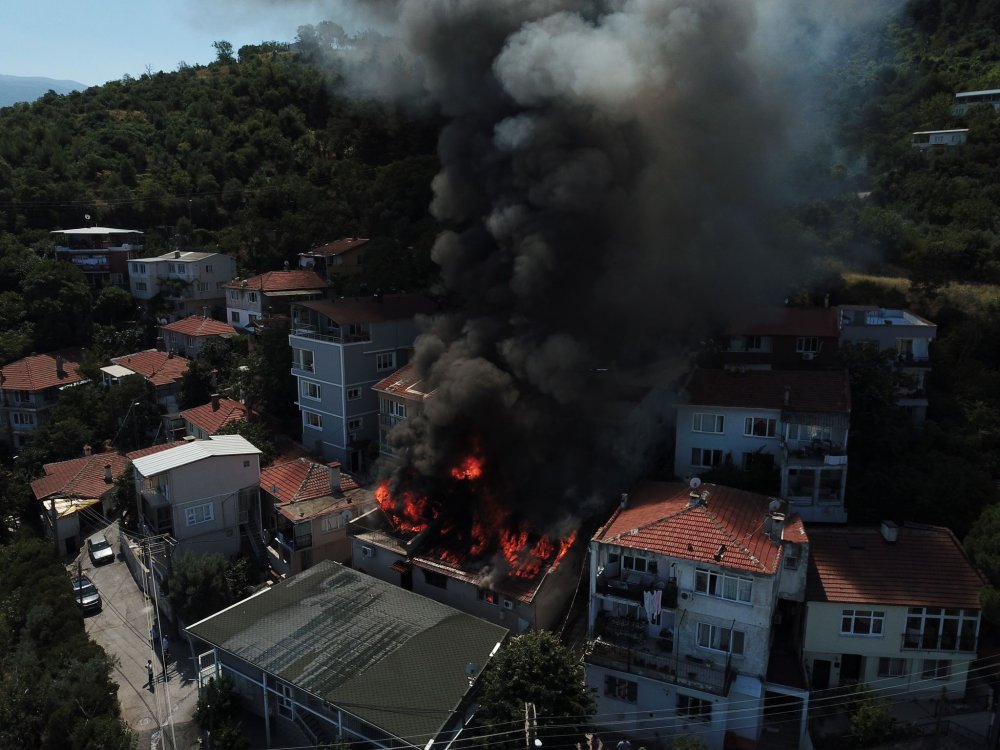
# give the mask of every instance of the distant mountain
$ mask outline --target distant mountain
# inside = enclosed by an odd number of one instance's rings
[[[63,95],[72,91],[83,91],[88,87],[84,84],[69,80],[59,80],[43,77],[27,77],[4,75],[0,74],[0,108],[20,102],[32,102],[51,90]]]

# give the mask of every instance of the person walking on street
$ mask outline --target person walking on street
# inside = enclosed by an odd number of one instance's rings
[[[150,635],[151,645],[154,649],[158,646],[160,641],[158,625],[155,621],[150,631]]]
[[[153,664],[151,659],[147,659],[146,666],[148,681],[148,687],[151,693],[155,691],[155,680],[154,669]]]
[[[162,640],[162,653],[164,665],[168,662],[170,658],[169,644],[169,640],[167,635],[163,635]]]

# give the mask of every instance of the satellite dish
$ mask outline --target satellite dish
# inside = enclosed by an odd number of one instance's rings
[[[691,489],[697,489],[702,485],[702,481],[699,477],[695,476],[689,480],[689,485]]]
[[[84,218],[88,221],[91,219],[91,215],[88,213],[89,214],[85,214]]]
[[[775,513],[780,512],[782,508],[782,501],[776,498],[772,498],[769,504],[769,513]]]

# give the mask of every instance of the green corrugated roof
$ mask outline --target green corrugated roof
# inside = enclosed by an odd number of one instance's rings
[[[506,636],[508,630],[328,560],[188,628],[191,634],[331,703],[420,748],[441,730],[469,688],[465,667],[469,662],[484,667],[494,646]]]

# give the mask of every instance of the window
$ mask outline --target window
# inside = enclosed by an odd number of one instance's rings
[[[239,323],[240,317],[239,312],[234,310],[235,311],[231,311],[231,322],[235,323]]]
[[[498,605],[498,598],[496,592],[490,590],[478,589],[477,592],[477,598],[489,605],[494,606]]]
[[[908,672],[908,660],[899,658],[880,657],[878,663],[878,677],[905,677]]]
[[[315,400],[321,400],[321,386],[318,384],[313,382],[302,380],[302,393],[303,397]]]
[[[309,411],[303,411],[304,417],[305,425],[314,429],[322,429],[322,416],[316,413]]]
[[[198,282],[197,287],[198,292],[207,292],[211,286],[207,282]]]
[[[723,453],[721,449],[714,449],[692,448],[692,466],[697,467],[709,468],[720,466],[723,461]]]
[[[447,589],[447,577],[443,574],[431,571],[425,570],[423,572],[425,582],[430,586],[442,589]]]
[[[147,286],[146,282],[136,282],[135,287],[137,291],[145,291],[147,290]]]
[[[657,571],[657,562],[654,560],[648,560],[644,558],[628,555],[624,555],[622,562],[622,569],[631,570],[644,573],[650,573],[655,574]]]
[[[348,400],[357,400],[361,398],[362,394],[362,389],[359,387],[352,387],[347,389],[346,395]]]
[[[376,359],[376,370],[381,371],[390,370],[395,368],[395,352],[385,352],[377,354]]]
[[[31,403],[32,399],[31,393],[27,391],[20,390],[14,392],[14,401],[17,403]]]
[[[679,716],[686,717],[697,721],[710,722],[712,706],[711,702],[703,699],[678,693],[677,700],[677,712]]]
[[[842,615],[841,635],[881,636],[883,632],[884,616],[884,611],[860,610],[843,610]]]
[[[746,345],[746,349],[749,351],[762,351],[764,348],[763,337],[758,335],[749,335],[745,337]]]
[[[190,526],[212,521],[214,518],[213,506],[210,502],[205,504],[191,507],[185,510],[187,526]]]
[[[832,431],[830,427],[818,425],[792,424],[788,426],[788,439],[792,441],[812,442],[815,441],[830,441],[832,438]]]
[[[700,647],[707,649],[740,655],[744,654],[745,632],[705,623],[698,623],[697,632],[697,642]]]
[[[799,557],[791,553],[786,553],[783,565],[785,569],[790,570],[797,570],[799,563]]]
[[[809,353],[816,354],[819,350],[819,341],[817,337],[798,337],[796,341],[796,353]]]
[[[728,600],[749,603],[752,598],[752,579],[708,570],[696,570],[695,592]]]
[[[12,421],[14,425],[23,426],[31,426],[35,424],[35,418],[32,413],[14,412],[12,415]]]
[[[229,293],[229,298],[230,300],[235,302],[239,300],[239,292],[236,290],[230,290]]]
[[[944,608],[927,608],[913,607],[908,610],[903,648],[910,649],[949,651],[975,651],[977,647],[979,618],[979,611]]]
[[[252,291],[248,293],[248,301],[252,303],[256,303],[258,301],[258,297],[257,292]]]
[[[344,526],[344,517],[339,513],[331,513],[321,517],[321,533],[327,534],[342,529]]]
[[[922,661],[921,675],[922,679],[946,679],[950,678],[950,668],[951,662],[947,660],[926,659]]]
[[[347,428],[349,431],[353,431],[361,429],[363,425],[363,418],[358,417],[347,420]]]
[[[384,400],[384,402],[381,406],[381,411],[393,417],[404,419],[407,417],[407,408],[405,404],[388,400]]]
[[[694,432],[720,433],[724,433],[724,415],[720,415],[704,413],[695,413],[693,416],[693,424],[692,428]]]
[[[744,423],[744,436],[769,437],[775,437],[776,433],[776,426],[777,422],[775,418],[746,417]]]
[[[314,354],[312,350],[308,350],[293,348],[293,366],[298,369],[310,372],[314,372]]]
[[[213,272],[213,266],[210,264],[206,264],[205,266],[205,270],[208,274]]]
[[[636,682],[610,675],[605,676],[605,687],[604,692],[605,696],[630,703],[637,703],[637,691],[638,685]]]

